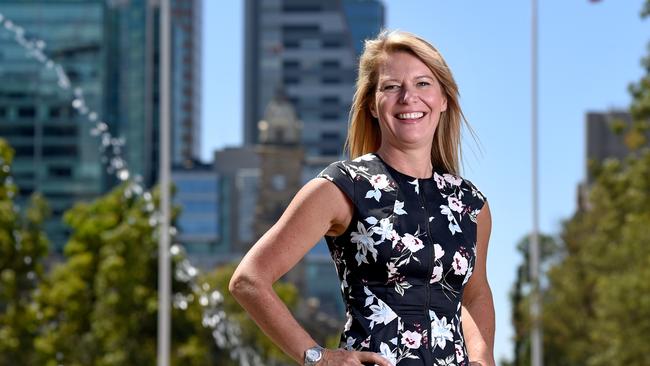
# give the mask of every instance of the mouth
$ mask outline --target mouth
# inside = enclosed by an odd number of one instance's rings
[[[406,113],[399,113],[393,116],[399,120],[408,123],[416,122],[426,115],[425,114],[424,112],[410,112]]]

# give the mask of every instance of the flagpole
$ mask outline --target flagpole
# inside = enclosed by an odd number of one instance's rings
[[[543,366],[543,351],[541,321],[541,303],[539,273],[540,262],[539,237],[539,216],[538,171],[538,4],[537,0],[531,0],[531,120],[532,176],[532,209],[533,227],[530,240],[529,257],[530,274],[532,285],[532,289],[530,306],[531,326],[531,366]]]
[[[170,17],[169,0],[160,0],[159,16],[160,20],[160,66],[159,71],[160,89],[160,117],[159,122],[160,134],[159,151],[160,163],[159,167],[160,201],[160,219],[158,285],[158,317],[157,366],[170,366],[170,350],[171,338],[170,334],[171,320],[171,266],[169,250],[170,244],[169,228],[170,216],[170,130],[169,126],[170,122],[170,23]]]

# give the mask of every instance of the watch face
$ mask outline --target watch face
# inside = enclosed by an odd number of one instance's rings
[[[308,349],[306,352],[306,359],[310,362],[315,362],[319,361],[322,355],[321,351],[318,349]]]

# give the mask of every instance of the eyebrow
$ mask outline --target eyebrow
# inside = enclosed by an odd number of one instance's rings
[[[415,80],[423,78],[433,80],[435,79],[431,76],[427,75],[420,75],[413,78]],[[392,81],[396,82],[400,80],[398,80],[393,78],[387,78],[385,79],[380,79],[379,82],[382,83]]]

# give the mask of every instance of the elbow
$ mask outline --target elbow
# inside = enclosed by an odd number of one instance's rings
[[[241,303],[242,300],[248,297],[257,293],[260,286],[259,281],[255,280],[254,277],[248,274],[236,271],[230,280],[228,288],[229,291],[236,300]]]

